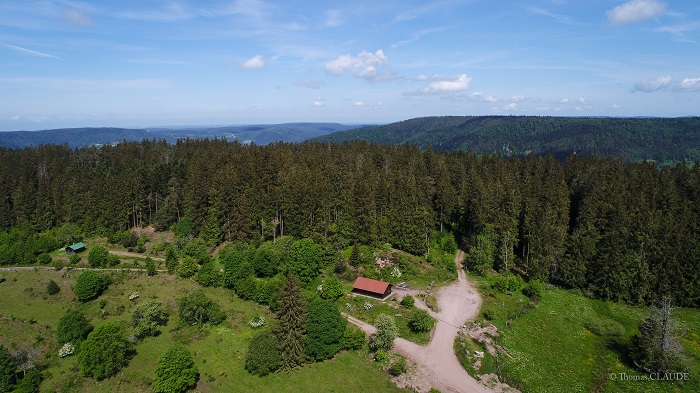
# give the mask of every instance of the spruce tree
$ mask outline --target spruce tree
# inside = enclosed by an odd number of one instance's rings
[[[282,370],[289,370],[305,362],[304,342],[306,333],[305,328],[307,320],[306,307],[299,282],[292,275],[288,275],[284,284],[279,293],[278,302],[277,323],[274,328],[274,332],[278,340],[278,347],[280,354],[280,365]]]

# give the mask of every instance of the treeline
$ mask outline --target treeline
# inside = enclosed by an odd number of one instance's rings
[[[647,303],[663,293],[672,296],[676,304],[700,307],[700,164],[660,168],[650,163],[624,163],[620,160],[572,156],[563,164],[552,156],[508,158],[461,152],[441,153],[412,146],[377,145],[365,142],[282,144],[249,146],[218,140],[185,140],[171,146],[162,140],[74,150],[59,145],[17,150],[0,149],[0,228],[8,232],[1,239],[14,239],[12,233],[40,233],[58,227],[65,233],[65,223],[77,225],[86,233],[107,235],[130,227],[151,225],[164,230],[187,216],[193,223],[194,234],[212,246],[223,241],[242,241],[257,244],[285,235],[306,238],[339,250],[355,243],[393,246],[418,255],[427,254],[433,230],[451,230],[472,255],[480,255],[480,268],[519,272],[527,278],[543,280],[587,291],[594,296],[638,304]],[[0,245],[0,257],[14,246],[8,241]]]
[[[481,154],[495,154],[505,156],[524,156],[530,153],[541,155],[551,153],[562,160],[574,153],[585,156],[612,157],[630,161],[655,160],[659,165],[687,160],[692,162],[700,160],[700,117],[668,118],[615,118],[508,116],[447,116],[417,118],[381,126],[366,127],[327,135],[317,139],[324,141],[334,141],[339,142],[358,139],[389,144],[415,143],[422,148],[432,147],[441,150],[458,150],[471,151]]]

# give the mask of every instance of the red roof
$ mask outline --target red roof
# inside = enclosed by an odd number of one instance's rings
[[[353,285],[353,289],[356,289],[374,293],[381,294],[385,293],[390,284],[387,282],[380,281],[363,277],[358,277]]]

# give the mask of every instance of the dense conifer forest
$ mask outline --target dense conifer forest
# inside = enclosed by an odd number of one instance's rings
[[[182,140],[173,145],[164,141],[148,140],[110,146],[73,149],[66,146],[48,145],[20,150],[0,149],[0,231],[0,260],[7,264],[29,264],[61,240],[55,235],[67,225],[78,225],[85,234],[105,235],[132,227],[152,225],[163,230],[185,217],[192,219],[196,233],[210,244],[239,240],[255,243],[285,235],[307,237],[336,250],[354,244],[388,244],[415,254],[429,253],[430,236],[436,231],[453,231],[470,255],[482,255],[472,267],[519,272],[528,279],[546,280],[561,286],[581,289],[591,296],[645,305],[664,293],[673,297],[675,304],[700,307],[700,164],[658,168],[654,163],[627,163],[622,160],[572,156],[562,163],[551,155],[522,157],[482,156],[466,152],[438,152],[413,145],[382,145],[366,142],[247,145],[219,140]]]
[[[339,142],[358,139],[389,144],[415,143],[422,148],[430,146],[437,150],[468,150],[483,154],[496,154],[506,156],[524,156],[531,152],[540,155],[551,153],[562,160],[573,153],[586,156],[613,157],[629,161],[655,160],[659,165],[687,160],[692,162],[700,160],[700,117],[670,118],[632,118],[576,117],[498,116],[444,116],[417,118],[380,126],[374,126],[334,133],[318,138],[319,140]]]

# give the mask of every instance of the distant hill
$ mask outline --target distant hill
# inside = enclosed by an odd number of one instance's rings
[[[438,150],[467,150],[482,154],[496,154],[504,156],[551,153],[562,159],[573,153],[603,157],[610,156],[630,161],[653,160],[659,163],[670,163],[685,160],[700,161],[700,117],[668,118],[581,118],[514,116],[450,116],[418,118],[380,126],[371,126],[331,134],[316,138],[321,141],[343,141],[359,139],[384,144],[414,143],[423,148],[429,145]]]
[[[183,138],[200,139],[226,138],[228,140],[237,140],[243,143],[254,143],[262,145],[280,141],[285,142],[299,142],[324,135],[329,133],[348,130],[357,127],[333,123],[286,123],[286,124],[209,127],[160,128],[140,129],[112,128],[70,128],[35,131],[22,131],[0,132],[0,147],[19,148],[44,144],[67,144],[71,147],[77,147],[112,144],[122,141],[140,141],[144,139],[164,139],[171,143]]]

